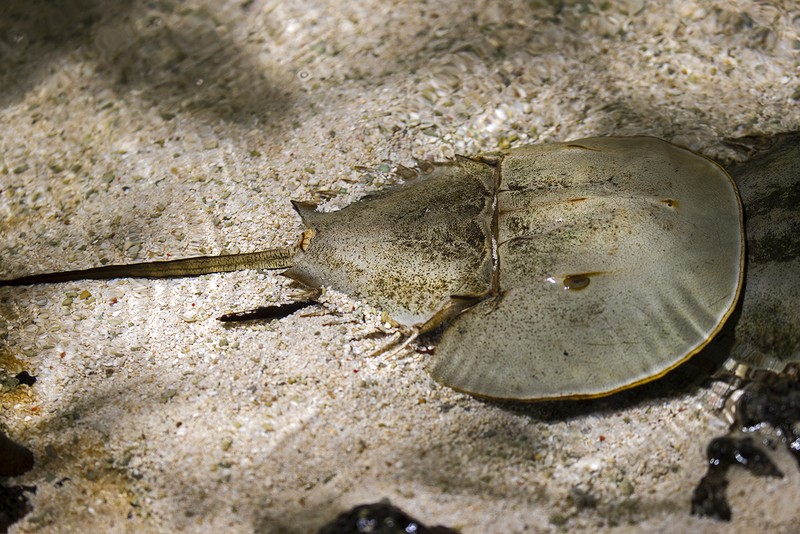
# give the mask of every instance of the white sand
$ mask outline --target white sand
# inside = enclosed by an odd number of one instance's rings
[[[0,276],[211,253],[257,250],[293,242],[301,227],[288,201],[336,195],[324,208],[340,207],[393,178],[356,169],[360,164],[381,171],[395,165],[518,144],[610,134],[649,134],[677,142],[714,157],[729,157],[721,138],[800,128],[800,11],[794,2],[686,1],[450,2],[228,1],[142,2],[67,0],[48,10],[43,2],[8,0],[0,12]],[[311,532],[349,506],[387,497],[425,522],[461,528],[464,533],[612,530],[622,532],[790,532],[800,521],[800,475],[789,457],[779,456],[785,479],[759,479],[737,472],[728,490],[735,519],[730,525],[688,515],[691,492],[704,470],[704,447],[726,426],[707,411],[702,387],[679,385],[692,373],[603,402],[507,408],[473,399],[433,383],[424,371],[426,355],[412,353],[388,359],[367,356],[382,344],[380,313],[340,295],[327,295],[327,304],[274,323],[226,327],[213,319],[222,313],[290,299],[293,292],[279,275],[244,272],[186,280],[87,282],[0,290],[0,365],[39,377],[31,392],[2,398],[1,422],[37,455],[37,468],[18,481],[38,486],[32,513],[14,527],[14,532],[129,531]],[[580,507],[575,490],[593,495],[596,505]]]

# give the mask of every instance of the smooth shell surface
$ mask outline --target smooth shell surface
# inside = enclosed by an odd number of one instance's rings
[[[747,255],[747,273],[741,308],[734,330],[735,341],[732,354],[735,359],[751,366],[781,372],[787,363],[800,362],[800,132],[779,138],[766,152],[745,163],[736,166],[730,171],[739,187],[746,215]]]
[[[432,165],[427,175],[336,212],[324,214],[300,207],[301,217],[317,234],[286,275],[313,286],[325,285],[347,292],[388,311],[401,323],[420,325],[468,302],[471,308],[447,318],[430,367],[431,376],[446,385],[477,396],[502,399],[579,398],[606,395],[658,377],[701,349],[716,333],[735,305],[742,280],[743,246],[741,205],[732,180],[718,165],[687,150],[653,138],[594,138],[570,142],[522,147],[497,157]]]

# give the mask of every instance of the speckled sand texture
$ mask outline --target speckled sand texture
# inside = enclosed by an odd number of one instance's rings
[[[718,158],[732,157],[721,138],[800,129],[800,10],[793,1],[535,1],[502,2],[398,1],[196,1],[3,0],[0,17],[0,277],[132,261],[262,249],[291,243],[301,228],[288,200],[317,199],[333,210],[395,179],[388,172],[393,165],[521,144],[608,134],[656,135]],[[369,357],[392,334],[380,312],[329,292],[324,303],[277,322],[225,327],[215,319],[219,314],[292,298],[287,281],[274,273],[245,272],[174,281],[121,280],[0,289],[0,367],[37,375],[38,383],[1,398],[0,425],[36,453],[36,468],[14,482],[37,486],[32,511],[13,532],[311,532],[349,506],[386,497],[426,523],[458,527],[465,533],[611,530],[617,532],[789,532],[799,523],[800,474],[790,458],[777,455],[785,479],[758,479],[737,471],[728,490],[735,519],[730,525],[689,516],[690,493],[704,470],[704,445],[726,426],[706,409],[702,364],[691,364],[664,382],[600,402],[505,407],[476,400],[435,384],[425,373],[425,354]]]

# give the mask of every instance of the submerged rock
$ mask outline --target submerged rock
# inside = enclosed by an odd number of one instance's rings
[[[381,502],[371,504],[359,505],[348,511],[341,514],[335,519],[320,529],[318,534],[434,534],[457,534],[458,531],[442,526],[427,527],[395,506],[388,503]]]

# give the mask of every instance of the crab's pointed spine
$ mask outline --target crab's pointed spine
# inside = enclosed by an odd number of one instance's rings
[[[140,278],[165,278],[197,276],[206,274],[253,269],[281,269],[291,267],[294,263],[293,258],[297,247],[289,247],[242,254],[214,256],[205,256],[174,260],[147,262],[124,265],[112,265],[86,269],[31,275],[9,280],[0,280],[0,286],[17,286],[44,283],[53,283],[89,279]]]

